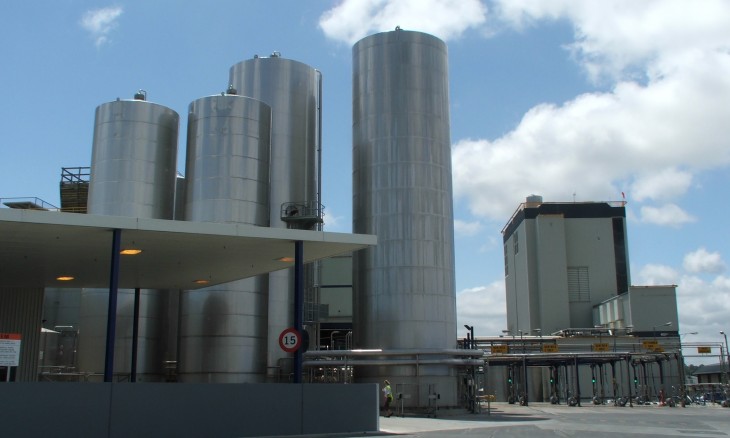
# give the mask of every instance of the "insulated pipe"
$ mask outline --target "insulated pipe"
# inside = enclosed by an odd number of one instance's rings
[[[523,356],[523,366],[524,382],[523,386],[524,390],[524,400],[523,404],[524,406],[528,406],[528,373],[527,368],[526,357]]]
[[[415,355],[446,355],[455,356],[480,357],[485,354],[479,350],[447,349],[440,350],[432,349],[396,349],[394,350],[331,350],[309,351],[303,354],[306,358],[321,357],[346,356],[392,356]]]
[[[565,375],[565,381],[564,379],[565,385],[565,398],[567,404],[569,399],[570,393],[570,384],[569,373],[568,364],[566,363],[562,366],[564,367]]]
[[[611,365],[612,383],[612,391],[614,402],[614,404],[616,404],[617,398],[617,386],[616,377],[615,362],[612,361],[610,364]]]
[[[633,407],[633,396],[631,386],[631,363],[630,356],[626,356],[627,376],[628,382],[628,386],[629,395],[628,393],[630,407]],[[635,374],[635,366],[634,369],[634,376]]]
[[[666,398],[666,394],[664,378],[663,362],[661,360],[657,362],[658,364],[659,375],[660,385],[660,403],[663,404]]]
[[[680,383],[681,405],[682,407],[686,407],[686,397],[687,399],[686,390],[686,378],[684,368],[684,357],[681,348],[678,353],[674,355],[677,361],[677,366],[680,379]]]
[[[351,359],[347,359],[320,361],[305,360],[302,367],[316,367],[327,368],[335,366],[358,366],[362,365],[383,366],[410,365],[453,365],[480,366],[484,364],[484,360],[474,359],[438,359],[424,360],[417,358],[412,359],[379,359],[373,360]]]

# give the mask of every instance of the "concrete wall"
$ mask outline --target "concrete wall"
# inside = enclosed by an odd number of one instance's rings
[[[0,397],[3,435],[12,436],[68,438],[82,436],[115,438],[130,437],[141,438],[166,436],[185,437],[239,437],[371,432],[379,430],[378,388],[376,384],[327,385],[261,384],[170,384],[163,383],[113,384],[63,383],[9,383],[1,386]]]
[[[533,257],[530,253],[535,244],[531,242],[534,237],[534,225],[528,221],[524,221],[507,241],[505,249],[508,272],[505,278],[506,290],[507,323],[510,334],[517,335],[521,329],[525,333],[529,333],[532,318],[531,314],[530,295],[537,286],[535,279]]]
[[[631,286],[629,296],[631,311],[631,322],[634,327],[634,332],[643,332],[648,334],[654,331],[655,327],[657,333],[666,332],[679,332],[677,303],[676,298],[676,286],[672,285],[665,286]],[[668,322],[672,322],[671,326],[663,326]]]
[[[535,219],[536,227],[536,236],[534,250],[538,255],[537,269],[538,273],[537,287],[539,293],[534,301],[539,303],[539,320],[535,321],[533,328],[541,328],[543,333],[549,334],[561,329],[576,325],[571,325],[570,307],[568,298],[567,257],[565,226],[566,222],[561,215],[542,215]]]
[[[592,310],[593,306],[617,295],[615,257],[612,222],[610,218],[586,218],[566,220],[567,267],[587,267],[589,278],[590,302],[571,302],[571,327],[592,327],[593,320]]]
[[[591,306],[617,295],[615,257],[612,222],[610,218],[592,218],[588,219],[572,219],[566,222],[566,241],[568,258],[567,262],[568,266],[588,266],[590,274]]]

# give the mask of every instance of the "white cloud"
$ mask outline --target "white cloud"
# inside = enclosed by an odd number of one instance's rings
[[[730,277],[719,275],[711,281],[706,281],[694,276],[687,276],[682,278],[678,286],[678,309],[681,323],[680,332],[698,332],[697,336],[693,337],[693,341],[718,341],[717,333],[721,330],[727,330],[727,316],[730,312]]]
[[[569,19],[573,24],[575,31],[575,41],[571,48],[588,72],[595,76],[635,76],[637,66],[652,66],[647,70],[641,72],[650,77],[661,75],[683,63],[682,57],[689,52],[721,49],[730,45],[730,34],[727,24],[730,20],[730,6],[725,0],[703,0],[688,6],[685,0],[643,0],[639,2],[632,0],[591,1],[557,0],[497,0],[497,10],[501,18],[515,27],[523,28],[541,20]]]
[[[490,236],[486,236],[486,239],[483,245],[478,248],[478,253],[486,253],[496,248],[497,248],[501,251],[503,246],[503,242],[501,238],[498,238],[493,235],[488,235]]]
[[[454,219],[454,230],[456,235],[463,236],[473,236],[479,233],[482,228],[482,224],[478,221],[467,222],[459,219]]]
[[[678,272],[672,268],[668,266],[656,264],[649,264],[642,267],[637,278],[631,282],[636,285],[666,285],[677,284],[680,277]]]
[[[724,271],[726,267],[726,265],[719,252],[709,252],[704,248],[700,248],[693,252],[686,254],[683,261],[683,266],[685,270],[692,274],[703,273],[709,273],[718,274]]]
[[[692,174],[688,172],[682,171],[670,167],[662,169],[653,174],[648,174],[645,176],[639,176],[632,186],[631,191],[633,199],[640,201],[647,199],[653,199],[657,200],[668,199],[684,194],[690,186],[692,181]]]
[[[486,286],[476,287],[463,290],[457,293],[456,301],[457,303],[457,327],[460,328],[465,324],[474,326],[475,336],[493,336],[500,333],[507,326],[506,319],[505,286],[503,281],[496,281]]]
[[[505,220],[528,193],[542,194],[547,202],[569,200],[575,192],[577,200],[618,200],[624,190],[630,203],[657,199],[668,204],[664,206],[642,208],[643,220],[664,225],[677,225],[694,219],[679,207],[668,202],[687,193],[699,171],[730,166],[730,150],[727,146],[727,122],[730,118],[730,26],[720,25],[718,17],[725,17],[724,23],[730,22],[730,3],[707,1],[707,8],[693,8],[689,14],[685,2],[624,1],[596,2],[511,0],[500,3],[500,15],[509,25],[522,26],[546,19],[567,19],[574,25],[580,62],[588,69],[612,77],[616,82],[609,92],[586,93],[560,105],[541,104],[528,111],[515,129],[498,139],[462,139],[453,145],[454,195],[466,200],[472,213],[487,214],[491,219]],[[633,81],[641,71],[642,82]],[[490,206],[489,211],[482,211],[485,204]]]
[[[641,207],[641,222],[663,226],[678,227],[686,223],[695,222],[696,218],[687,213],[678,206],[670,203],[659,207],[645,206]]]
[[[398,26],[405,30],[411,30],[429,33],[445,40],[457,38],[468,29],[481,27],[486,21],[487,9],[480,0],[344,0],[338,5],[324,13],[320,18],[319,25],[327,37],[351,44],[370,34],[394,29]]]
[[[117,25],[117,21],[123,12],[122,8],[117,6],[103,8],[88,11],[82,16],[80,24],[83,28],[89,32],[97,48],[101,47],[110,40],[108,36]]]
[[[323,229],[329,232],[349,232],[351,228],[351,224],[345,223],[348,218],[344,216],[340,216],[336,215],[330,213],[330,214],[325,215]]]

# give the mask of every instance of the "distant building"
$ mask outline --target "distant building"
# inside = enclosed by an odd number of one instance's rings
[[[604,301],[628,291],[630,282],[624,204],[613,205],[603,202],[544,203],[541,196],[532,195],[517,209],[503,230],[508,331],[529,333],[538,328],[544,333],[551,333],[568,327],[593,327],[593,307]]]
[[[515,212],[503,230],[508,333],[530,335],[538,330],[543,334],[554,333],[564,329],[601,327],[620,329],[629,328],[637,336],[676,336],[678,325],[675,285],[657,286],[631,286],[625,206],[623,202],[579,202],[545,203],[541,196],[531,195]]]
[[[702,384],[723,383],[726,379],[727,368],[724,364],[718,363],[719,364],[702,365],[698,368],[697,368],[693,374],[697,379],[697,384]]]
[[[609,328],[624,328],[629,327],[631,332],[636,336],[656,338],[660,339],[669,336],[677,336],[678,324],[678,314],[676,302],[676,285],[658,285],[656,286],[630,286],[628,292],[608,299],[593,307],[593,324]]]

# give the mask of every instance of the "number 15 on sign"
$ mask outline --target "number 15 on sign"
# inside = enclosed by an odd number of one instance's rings
[[[282,349],[287,352],[294,352],[300,348],[302,341],[302,337],[300,333],[294,328],[287,328],[280,334],[279,339],[279,344]]]

